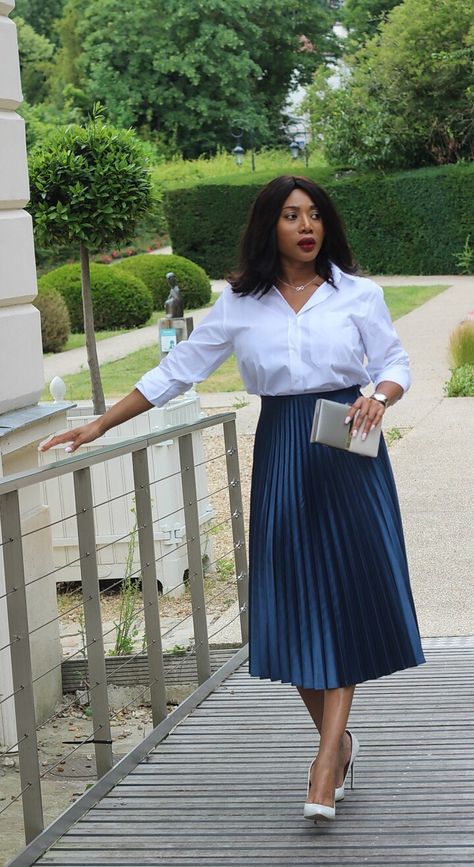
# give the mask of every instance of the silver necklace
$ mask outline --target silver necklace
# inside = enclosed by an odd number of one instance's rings
[[[303,291],[305,288],[317,279],[317,275],[311,279],[311,280],[304,284],[299,285],[295,286],[282,279],[281,277],[279,278],[280,282],[289,287],[293,289],[294,291],[299,292]]]

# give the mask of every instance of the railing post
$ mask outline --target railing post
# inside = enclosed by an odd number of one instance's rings
[[[40,834],[44,827],[43,817],[40,772],[39,768],[35,713],[28,620],[19,501],[18,490],[0,496],[0,518],[4,545],[3,549],[9,630],[12,643],[10,648],[18,745],[21,787],[23,794],[23,807],[25,838],[27,844]]]
[[[199,516],[197,498],[192,434],[186,434],[179,437],[179,449],[187,545],[190,592],[191,592],[198,681],[201,685],[211,674],[209,644],[205,603]]]
[[[235,419],[223,424],[229,492],[229,498],[232,517],[232,528],[234,548],[234,554],[237,582],[242,638],[243,645],[248,642],[248,570],[241,488],[237,439]]]
[[[135,452],[132,456],[141,571],[146,636],[153,723],[155,727],[167,716],[166,693],[162,647],[155,553],[147,452],[145,448]]]
[[[100,603],[92,491],[90,466],[74,471],[74,486],[83,598],[90,693],[94,734],[97,773],[98,779],[113,767],[113,763],[105,660]]]

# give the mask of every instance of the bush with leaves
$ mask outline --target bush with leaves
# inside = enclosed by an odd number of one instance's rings
[[[138,277],[120,271],[118,267],[92,263],[90,267],[91,289],[96,330],[109,330],[137,327],[144,324],[150,317],[153,307],[151,292]],[[55,289],[60,293],[68,308],[72,332],[84,332],[84,325],[81,288],[81,271],[79,263],[64,265],[42,276],[39,281],[40,293]]]
[[[72,125],[49,137],[46,142],[33,150],[29,162],[31,195],[29,208],[34,218],[36,238],[40,246],[56,246],[76,244],[80,251],[82,295],[86,338],[95,414],[105,412],[105,402],[101,383],[95,340],[94,313],[90,288],[89,251],[129,241],[133,237],[137,224],[148,212],[152,203],[152,189],[150,175],[140,143],[133,131],[116,129],[104,123],[97,108],[93,117],[84,127]]]
[[[186,258],[178,255],[154,254],[142,254],[121,262],[117,267],[118,269],[135,275],[141,279],[152,292],[154,308],[158,310],[163,310],[165,301],[169,295],[170,288],[165,276],[169,272],[173,272],[183,293],[185,307],[189,309],[200,307],[208,303],[211,297],[211,286],[209,278],[203,268]]]
[[[60,352],[66,344],[70,334],[70,320],[67,305],[59,292],[54,289],[50,289],[47,291],[39,294],[33,302],[39,311],[41,318],[41,327],[43,352]]]
[[[320,71],[308,93],[306,107],[310,112],[314,136],[322,136],[327,156],[333,163],[358,168],[404,168],[471,160],[474,156],[474,90],[472,74],[472,62],[474,51],[474,7],[471,0],[406,0],[392,9],[376,34],[354,54],[346,56],[344,69],[337,89],[332,85],[328,75]]]
[[[452,370],[452,374],[450,380],[445,384],[444,389],[448,397],[474,397],[474,364],[465,364]]]

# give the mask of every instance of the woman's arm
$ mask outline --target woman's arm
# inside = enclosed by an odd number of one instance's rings
[[[132,418],[149,409],[153,406],[141,393],[137,388],[117,403],[101,416],[88,424],[75,428],[53,437],[39,447],[40,451],[44,452],[57,445],[68,443],[66,451],[70,453],[74,452],[82,445],[92,441],[101,436],[111,428],[120,424]]]
[[[57,444],[68,443],[67,452],[74,452],[82,445],[95,439],[111,428],[124,422],[155,406],[162,406],[170,400],[190,388],[193,383],[205,380],[233,351],[232,341],[227,332],[225,320],[225,290],[205,318],[194,330],[188,340],[178,343],[158,366],[144,374],[132,392],[116,404],[102,416],[87,424],[54,437],[40,446],[40,451],[46,451]]]
[[[376,383],[375,392],[384,395],[387,399],[386,404],[374,399],[363,397],[358,398],[351,407],[346,420],[346,424],[357,414],[352,430],[353,436],[357,436],[359,431],[364,439],[373,428],[381,422],[386,408],[396,403],[410,386],[411,378],[408,356],[403,347],[394,328],[388,308],[385,303],[382,288],[373,283],[374,294],[367,314],[360,324],[360,331],[364,344],[368,361],[367,368],[373,382]]]

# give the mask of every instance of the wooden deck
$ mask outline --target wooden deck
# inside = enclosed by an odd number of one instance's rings
[[[356,787],[337,808],[336,824],[322,828],[302,819],[307,767],[317,745],[313,727],[295,689],[249,678],[246,664],[233,674],[192,713],[119,784],[69,830],[37,863],[45,867],[65,865],[169,865],[173,867],[216,867],[222,865],[299,865],[448,865],[474,865],[474,639],[425,639],[427,665],[357,687],[350,724],[362,744],[356,767]]]

